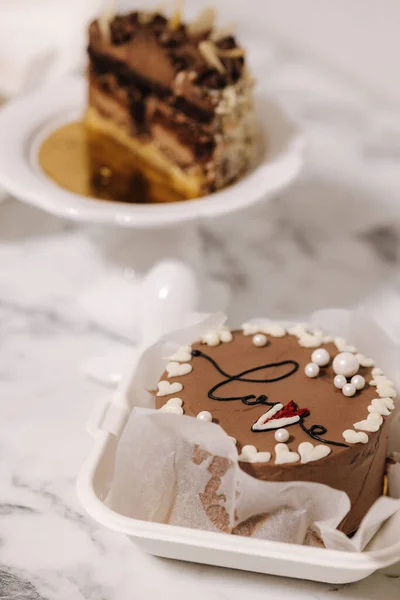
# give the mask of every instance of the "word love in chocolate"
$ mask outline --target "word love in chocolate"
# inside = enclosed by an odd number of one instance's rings
[[[216,396],[216,392],[232,381],[263,384],[277,382],[289,377],[298,371],[299,363],[292,360],[270,363],[252,368],[235,375],[230,375],[221,368],[215,360],[200,350],[192,350],[192,357],[201,357],[211,363],[214,367],[225,379],[218,383],[209,390],[208,397],[213,400],[220,401],[240,401],[249,406],[260,404],[272,407],[263,415],[258,420],[250,429],[254,432],[259,432],[277,429],[297,424],[312,438],[326,444],[344,447],[349,447],[346,444],[325,439],[320,436],[327,434],[327,430],[324,426],[315,424],[308,429],[304,423],[304,418],[310,415],[309,409],[299,409],[295,401],[290,401],[285,407],[280,403],[268,402],[268,396],[263,394],[258,396],[253,394],[241,396],[227,397]],[[273,369],[287,367],[287,370],[280,375],[271,378],[259,379],[250,378],[245,376],[264,370]]]

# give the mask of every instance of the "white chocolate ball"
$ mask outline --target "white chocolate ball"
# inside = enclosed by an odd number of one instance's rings
[[[307,364],[305,368],[305,373],[307,377],[312,378],[316,378],[318,375],[320,370],[319,366],[315,363],[311,362],[312,363]]]
[[[344,375],[336,375],[333,381],[335,387],[341,390],[347,384],[347,380],[345,376],[344,378]]]
[[[312,353],[311,358],[312,362],[316,364],[321,367],[321,366],[325,366],[329,363],[330,359],[330,355],[328,351],[327,350],[323,348],[318,348],[320,349],[317,349]]]
[[[359,362],[355,355],[349,352],[342,352],[335,357],[333,361],[333,371],[338,375],[343,375],[347,377],[351,377],[357,373],[359,369]]]
[[[263,347],[267,345],[267,340],[268,342],[266,335],[265,335],[261,333],[254,335],[252,339],[253,344],[258,347]]]
[[[365,386],[365,378],[360,375],[354,375],[351,380],[351,384],[353,384],[355,386],[356,390],[362,390]]]
[[[212,416],[210,412],[208,411],[202,411],[197,415],[197,419],[207,422],[212,422]]]
[[[342,392],[345,396],[350,397],[354,396],[356,392],[356,390],[355,386],[351,383],[347,383],[342,389]]]
[[[282,428],[277,430],[276,431],[274,436],[276,441],[280,443],[286,443],[289,439],[290,435],[288,431],[286,429]]]

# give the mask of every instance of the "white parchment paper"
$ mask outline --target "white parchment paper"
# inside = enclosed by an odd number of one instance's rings
[[[301,544],[324,544],[327,548],[357,552],[363,551],[370,543],[380,548],[379,536],[387,538],[392,523],[397,529],[400,518],[400,464],[393,464],[389,471],[390,497],[381,497],[369,511],[357,532],[351,539],[336,529],[351,507],[346,493],[315,483],[296,482],[284,483],[260,481],[243,472],[238,465],[236,445],[217,424],[202,422],[190,417],[154,411],[154,398],[149,390],[155,389],[160,376],[165,368],[165,357],[183,344],[191,344],[205,331],[223,324],[227,318],[219,313],[194,326],[171,334],[144,352],[126,390],[127,400],[132,411],[118,445],[113,480],[106,504],[115,511],[133,518],[200,529]],[[374,357],[376,364],[400,387],[400,349],[378,326],[365,311],[332,310],[315,312],[307,321],[311,327],[320,327],[332,335],[344,337],[366,355]],[[397,414],[393,420],[390,450],[395,460],[400,456],[400,421]]]

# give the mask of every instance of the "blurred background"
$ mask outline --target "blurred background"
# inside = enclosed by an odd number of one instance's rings
[[[304,0],[300,3],[295,0],[249,0],[245,3],[241,0],[217,0],[220,17],[240,22],[246,28],[263,37],[267,43],[280,43],[289,49],[307,54],[313,60],[327,67],[338,71],[352,82],[367,87],[376,97],[395,103],[400,101],[400,81],[394,74],[398,68],[400,12],[398,0],[335,0]],[[71,0],[67,3],[61,0],[1,0],[0,88],[4,92],[13,91],[18,82],[16,76],[29,54],[38,57],[46,52],[61,50],[60,56],[54,59],[54,72],[60,73],[83,60],[82,51],[85,45],[84,23],[99,11],[104,3],[102,0]],[[189,14],[197,9],[210,4],[207,0],[190,0],[186,3]],[[152,5],[157,4],[148,0],[140,2],[122,0],[118,5],[122,7]]]
[[[140,231],[64,220],[0,192],[0,306],[1,466],[0,531],[1,544],[0,598],[39,600],[113,600],[133,598],[156,598],[167,590],[176,597],[265,598],[266,584],[271,598],[351,598],[355,600],[399,599],[399,580],[379,574],[350,588],[235,573],[149,558],[124,539],[87,519],[76,497],[75,478],[92,445],[85,428],[89,415],[101,399],[112,392],[97,384],[115,384],[122,370],[133,367],[135,357],[131,321],[138,321],[139,307],[133,284],[161,256],[196,254],[209,279],[229,292],[227,310],[232,328],[252,316],[301,319],[317,308],[367,306],[390,335],[400,341],[400,74],[400,1],[387,0],[185,0],[185,14],[190,19],[203,7],[215,3],[222,23],[235,22],[258,81],[258,90],[282,105],[304,133],[307,143],[304,169],[294,184],[272,199],[237,214],[198,223],[195,230],[177,225],[175,237],[169,230]],[[101,0],[0,0],[0,95],[5,102],[66,74],[85,71],[86,23],[103,8]],[[160,0],[120,1],[117,8],[154,7]],[[108,313],[93,311],[98,296],[108,292]],[[130,259],[141,260],[142,270],[130,269]],[[84,309],[88,296],[93,312]]]

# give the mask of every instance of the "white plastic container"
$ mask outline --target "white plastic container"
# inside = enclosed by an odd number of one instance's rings
[[[128,416],[127,403],[122,395],[116,394],[112,400],[103,400],[96,407],[88,423],[88,431],[94,438],[94,445],[78,477],[77,488],[79,499],[86,510],[96,521],[113,530],[123,533],[148,553],[169,558],[262,573],[338,584],[354,582],[365,578],[374,572],[400,562],[400,515],[391,519],[390,527],[386,527],[366,552],[360,553],[351,553],[241,537],[137,520],[123,516],[109,509],[104,503],[112,481],[116,449]]]

